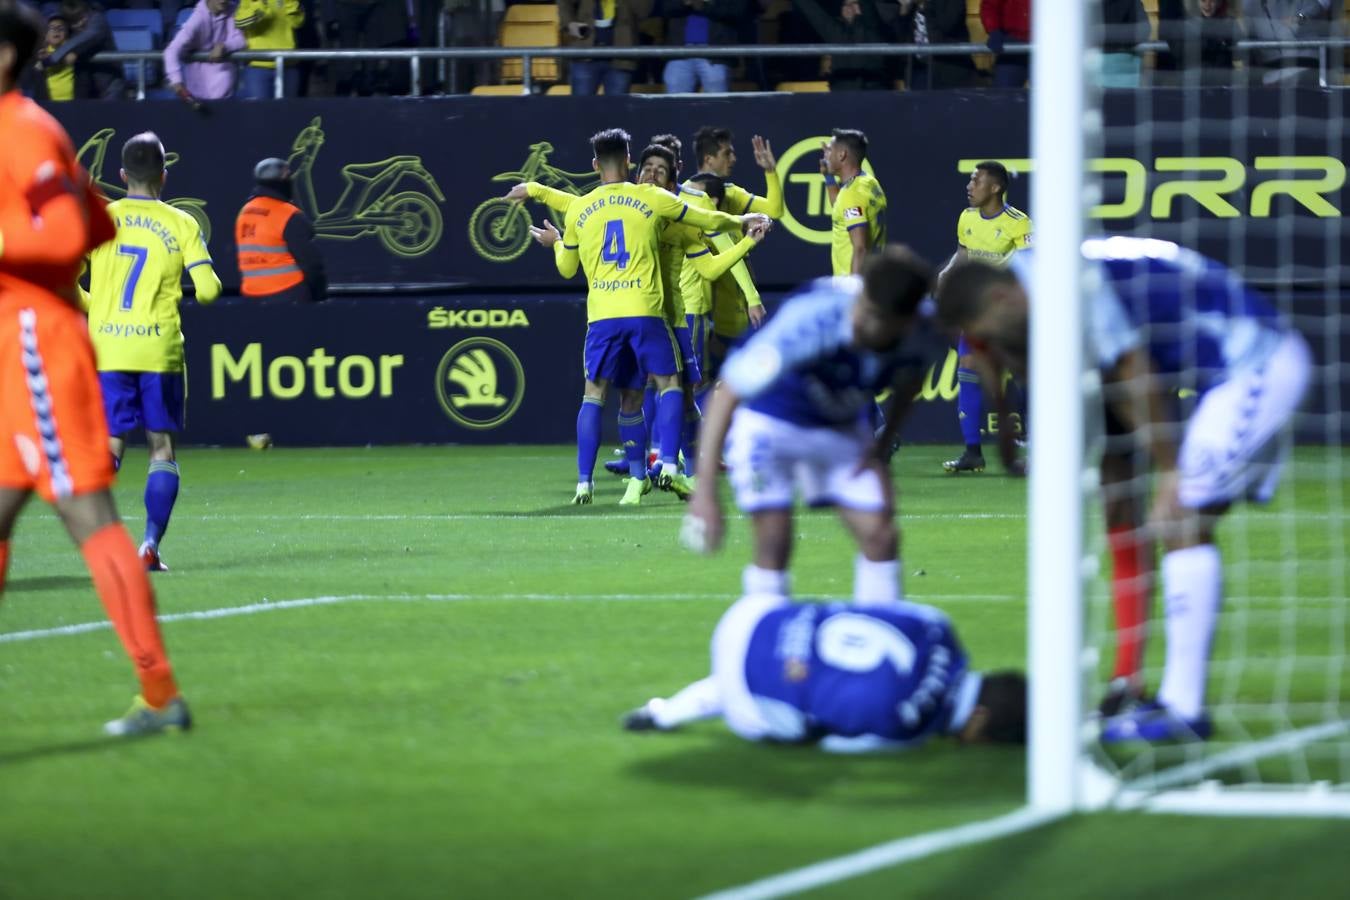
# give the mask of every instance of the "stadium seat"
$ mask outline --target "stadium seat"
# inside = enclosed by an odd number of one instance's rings
[[[781,82],[776,86],[775,90],[781,92],[803,93],[826,92],[830,91],[829,83],[825,81],[789,81],[785,82]]]
[[[520,84],[501,84],[499,85],[483,85],[477,86],[471,89],[471,95],[480,96],[527,96]]]
[[[663,83],[633,83],[630,87],[629,94],[642,94],[649,95],[665,93],[665,87]]]
[[[114,46],[116,50],[125,52],[152,51],[156,49],[152,33],[144,28],[120,29],[114,28],[112,32]],[[148,60],[145,64],[146,70],[146,88],[154,87],[159,80],[157,63]],[[138,66],[136,62],[129,61],[124,63],[124,76],[129,86],[136,85],[138,77]]]
[[[548,96],[570,96],[572,92],[570,84],[553,84],[544,92]],[[598,90],[603,93],[603,85],[601,85]]]
[[[152,35],[153,45],[149,50],[163,45],[164,20],[159,9],[108,9],[105,14],[108,23],[114,33],[120,30],[130,31],[145,30]]]
[[[545,4],[519,3],[506,7],[504,22],[524,24],[528,23],[537,24],[550,24],[557,27],[561,24],[557,4]]]
[[[498,44],[503,47],[559,47],[559,32],[557,22],[535,22],[515,23],[504,20],[501,26]],[[559,63],[556,58],[537,58],[532,61],[532,80],[544,82],[557,82],[560,76]],[[523,81],[523,59],[503,59],[501,65],[501,81],[508,83]]]

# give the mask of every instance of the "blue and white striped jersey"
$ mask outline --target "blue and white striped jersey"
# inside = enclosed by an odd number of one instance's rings
[[[930,301],[924,301],[914,327],[896,349],[882,354],[854,345],[851,314],[861,288],[861,280],[854,276],[818,279],[787,300],[778,312],[727,359],[720,376],[750,409],[806,428],[850,426],[868,413],[877,393],[887,389],[901,370],[913,370],[919,376],[946,353],[947,344],[933,325]]]
[[[889,744],[913,744],[933,735],[958,730],[974,708],[980,678],[967,670],[967,657],[946,615],[934,608],[908,602],[886,607],[864,607],[835,603],[793,603],[770,610],[756,626],[746,651],[745,676],[749,693],[787,714],[794,709],[800,716],[801,734],[814,738],[873,738]]]
[[[1111,368],[1126,352],[1142,347],[1148,354],[1156,371],[1166,375],[1183,375],[1192,379],[1196,390],[1203,393],[1232,374],[1264,364],[1287,331],[1272,304],[1223,265],[1168,241],[1117,236],[1083,241],[1083,257],[1099,265],[1100,288],[1093,297],[1088,324],[1098,365]],[[1018,254],[1011,265],[1024,285],[1028,285],[1031,250]]]

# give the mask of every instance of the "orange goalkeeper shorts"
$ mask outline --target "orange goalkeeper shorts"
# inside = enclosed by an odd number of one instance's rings
[[[0,487],[35,491],[47,501],[109,488],[114,480],[107,430],[95,362],[84,315],[46,291],[7,288],[0,292]]]

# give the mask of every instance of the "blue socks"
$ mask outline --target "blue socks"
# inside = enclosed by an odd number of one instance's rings
[[[577,462],[579,482],[593,482],[594,468],[601,441],[601,414],[603,406],[601,400],[584,397],[577,418]]]
[[[981,426],[984,418],[983,397],[978,374],[972,370],[964,368],[958,368],[958,405],[959,419],[964,442],[967,447],[978,451],[981,444]]]
[[[144,494],[144,501],[147,515],[144,541],[152,546],[157,547],[167,528],[179,490],[179,465],[174,461],[151,461]]]
[[[684,413],[684,400],[682,387],[676,386],[662,390],[657,400],[657,431],[660,436],[660,456],[663,472],[674,474],[677,470],[678,456],[683,435]]]
[[[643,412],[640,408],[636,413],[626,415],[621,411],[618,417],[619,435],[631,477],[641,480],[647,477],[646,425]]]
[[[684,455],[684,474],[691,476],[695,474],[696,462],[698,451],[698,441],[701,422],[701,416],[695,407],[686,407],[685,414],[682,447]]]

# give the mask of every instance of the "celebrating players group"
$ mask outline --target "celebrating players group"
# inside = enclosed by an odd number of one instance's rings
[[[744,260],[783,213],[782,189],[769,141],[754,137],[754,158],[766,174],[765,196],[754,195],[729,180],[736,159],[731,132],[709,126],[694,136],[699,171],[681,182],[681,142],[672,135],[654,136],[633,164],[628,133],[611,127],[590,139],[599,185],[581,197],[532,182],[512,187],[508,199],[543,203],[559,217],[530,230],[567,279],[581,272],[588,287],[583,391],[577,422],[577,504],[593,503],[603,406],[611,385],[618,390],[625,506],[660,488],[690,502],[681,540],[696,551],[717,550],[725,529],[718,489],[722,465],[754,537],[741,594],[713,633],[710,675],[627,714],[631,730],[663,730],[715,715],[748,740],[815,742],[838,752],[900,748],[944,733],[965,741],[1025,741],[1026,688],[1019,672],[975,672],[943,612],[904,601],[889,456],[921,379],[960,336],[963,454],[943,466],[952,473],[983,471],[980,430],[984,389],[1002,402],[1002,373],[1025,379],[1031,219],[1007,203],[1009,173],[998,162],[981,163],[970,178],[954,256],[940,275],[908,248],[887,243],[887,196],[870,170],[866,135],[838,128],[822,149],[821,169],[832,206],[832,276],[811,282],[767,317]],[[188,728],[192,724],[159,635],[148,572],[165,570],[159,550],[179,488],[174,439],[183,425],[183,348],[177,309],[185,270],[203,303],[218,297],[220,284],[195,221],[158,200],[164,184],[164,147],[150,132],[134,136],[122,150],[128,196],[110,205],[95,192],[59,125],[15,88],[43,30],[34,12],[16,0],[0,0],[0,511],[0,589],[15,519],[33,491],[52,503],[87,562],[97,591],[142,682],[131,711],[106,727],[117,736]],[[1210,736],[1203,691],[1223,580],[1213,525],[1233,502],[1272,496],[1288,442],[1280,439],[1310,380],[1309,349],[1267,303],[1222,266],[1169,243],[1128,238],[1087,241],[1083,254],[1104,276],[1091,304],[1091,332],[1116,442],[1102,466],[1107,489],[1129,482],[1140,445],[1157,475],[1151,513],[1132,493],[1107,490],[1120,632],[1117,667],[1102,729],[1103,740],[1196,740]],[[788,572],[797,499],[834,507],[857,545],[851,603],[793,603]],[[146,532],[138,550],[119,521],[109,492],[127,433],[147,433]],[[1167,642],[1163,681],[1156,699],[1142,691],[1141,659],[1155,543],[1161,543]],[[1171,436],[1178,387],[1201,395],[1178,443]],[[1020,471],[1009,441],[999,442],[1006,465]],[[90,291],[77,285],[87,259]]]

